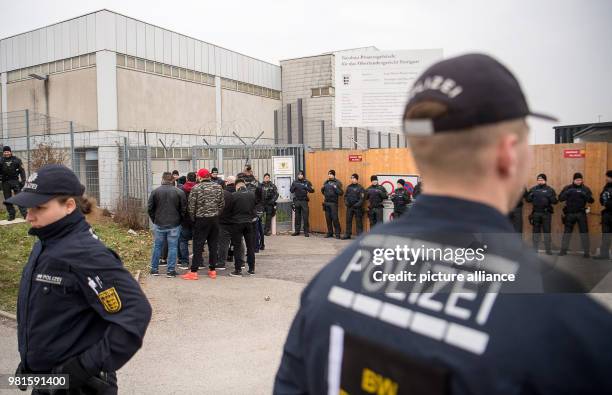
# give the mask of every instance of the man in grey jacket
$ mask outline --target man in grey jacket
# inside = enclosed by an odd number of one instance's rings
[[[164,172],[162,176],[162,185],[154,190],[151,194],[148,200],[148,214],[153,224],[154,235],[155,239],[151,262],[151,275],[158,275],[158,266],[164,242],[168,243],[167,277],[171,278],[176,276],[175,266],[177,255],[178,241],[180,230],[180,224],[186,214],[187,203],[184,192],[173,185],[174,181],[172,174],[169,172]]]

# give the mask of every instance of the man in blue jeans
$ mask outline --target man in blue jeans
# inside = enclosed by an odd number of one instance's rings
[[[154,190],[151,194],[148,200],[148,215],[153,223],[154,237],[155,235],[154,246],[151,261],[151,274],[155,276],[159,274],[158,269],[159,259],[161,255],[164,242],[168,243],[167,277],[172,278],[176,276],[176,272],[175,268],[177,256],[178,242],[180,231],[180,225],[186,213],[187,204],[185,195],[183,191],[174,186],[174,180],[171,172],[164,172],[162,176],[162,185]]]

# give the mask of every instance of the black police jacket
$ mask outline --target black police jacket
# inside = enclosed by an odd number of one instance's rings
[[[389,197],[386,190],[383,186],[379,185],[370,185],[366,190],[366,199],[369,203],[369,208],[379,208],[383,207],[383,201]]]
[[[290,189],[290,193],[294,193],[294,200],[303,201],[308,201],[309,199],[307,195],[314,192],[311,182],[305,179],[300,180],[298,179],[292,182]]]
[[[563,212],[572,213],[584,212],[585,208],[588,203],[593,203],[594,201],[591,190],[583,184],[579,186],[572,183],[564,188],[559,195],[559,201],[561,202],[566,201],[566,206]]]
[[[411,199],[406,189],[400,187],[395,189],[395,190],[391,195],[391,200],[394,205],[394,211],[401,213],[405,212],[407,205],[411,203]]]
[[[324,182],[320,192],[324,195],[324,202],[329,203],[338,203],[338,197],[343,195],[342,184],[339,180],[335,179],[329,179]]]
[[[78,210],[56,222],[43,228],[29,230],[31,234],[38,236],[39,240],[35,244],[22,274],[17,307],[18,345],[21,361],[27,371],[45,373],[75,356],[89,375],[97,375],[100,371],[112,372],[122,367],[140,348],[151,317],[152,309],[140,287],[129,272],[124,268],[120,258],[100,241]]]
[[[490,206],[453,198],[422,195],[412,209],[398,220],[377,227],[351,244],[318,273],[302,293],[300,307],[290,328],[274,385],[274,394],[327,394],[329,384],[348,393],[405,393],[405,389],[418,388],[423,394],[498,394],[521,393],[554,394],[595,394],[612,393],[612,353],[603,350],[612,350],[612,316],[609,311],[586,295],[575,293],[553,293],[549,291],[580,291],[575,282],[540,262],[523,244],[504,215]],[[448,245],[486,247],[484,268],[508,273],[515,271],[518,284],[488,282],[477,288],[466,284],[442,284],[442,289],[421,288],[408,281],[373,281],[373,257],[397,246],[419,247],[427,244],[426,248]],[[404,270],[419,274],[429,267],[420,262],[413,266],[405,261],[398,263],[392,258],[379,266],[393,273],[400,273]],[[455,271],[474,266],[465,264],[453,266]],[[442,231],[456,238],[447,238]]]
[[[234,223],[248,223],[253,222],[257,214],[256,209],[257,200],[254,193],[245,186],[238,189],[232,195],[232,202],[231,221]]]
[[[534,185],[529,191],[526,198],[527,202],[532,203],[533,207],[533,211],[538,212],[546,212],[553,213],[553,205],[558,203],[555,190],[547,185]]]
[[[607,183],[604,187],[600,195],[599,201],[603,208],[602,213],[612,213],[612,183]]]
[[[263,203],[265,205],[274,205],[279,196],[279,194],[276,185],[270,181],[265,181],[261,184]]]
[[[21,179],[21,183],[26,181],[26,176],[21,159],[15,156],[12,156],[8,158],[0,157],[0,181],[12,181]]]
[[[357,183],[358,184],[349,184],[346,189],[344,197],[345,204],[347,208],[353,207],[356,208],[361,208],[363,204],[365,196],[365,189],[361,185]]]

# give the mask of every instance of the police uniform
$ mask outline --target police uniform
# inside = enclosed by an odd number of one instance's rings
[[[308,193],[314,193],[314,190],[310,181],[304,178],[300,179],[299,178],[291,183],[290,191],[293,195],[293,206],[295,213],[295,223],[293,236],[299,235],[303,220],[304,234],[307,238],[309,235],[309,218]],[[300,170],[300,174],[304,175],[304,173]]]
[[[590,246],[588,234],[588,229],[586,209],[586,205],[594,202],[591,190],[583,184],[579,185],[573,183],[563,188],[559,196],[559,202],[567,202],[563,210],[564,216],[563,215],[564,231],[560,255],[565,255],[568,249],[570,240],[574,225],[577,224],[579,229],[584,256],[588,257],[590,253]],[[574,180],[582,177],[581,173],[574,173]]]
[[[264,232],[266,236],[271,234],[271,222],[276,212],[276,202],[279,196],[278,190],[275,184],[270,181],[265,181],[260,185],[262,185],[263,207],[264,205],[265,221]]]
[[[78,208],[70,214],[56,222],[40,228],[31,228],[29,233],[38,237],[22,274],[17,307],[18,344],[21,360],[18,373],[54,373],[70,375],[70,394],[117,394],[116,370],[120,369],[140,348],[151,316],[151,306],[138,284],[124,267],[118,255],[103,244],[94,233]],[[61,165],[47,165],[31,175],[22,192],[11,199],[13,203],[26,207],[37,206],[57,195],[80,196],[83,189],[73,172]]]
[[[533,208],[530,217],[530,221],[533,226],[532,240],[534,249],[537,251],[540,241],[541,233],[544,232],[544,244],[546,253],[551,255],[551,222],[553,210],[553,205],[558,203],[555,190],[546,184],[533,186],[529,191],[526,200],[531,203]],[[536,178],[546,180],[546,174],[541,174]]]
[[[289,332],[274,387],[275,394],[498,394],[521,393],[554,394],[612,393],[611,353],[600,351],[612,349],[612,318],[608,311],[585,295],[557,293],[562,290],[572,292],[582,290],[573,280],[541,263],[531,251],[526,250],[504,214],[489,205],[456,198],[423,194],[405,217],[374,229],[350,245],[315,277],[302,293],[300,306]],[[406,125],[404,131],[423,134],[452,130],[466,120],[455,109],[474,107],[475,125],[526,116],[529,112],[519,87],[509,71],[492,59],[481,55],[466,55],[442,61],[431,67],[416,82],[408,106],[432,96],[437,97],[444,81],[453,80],[444,88],[450,92],[453,86],[461,86],[465,96],[447,94],[451,117],[433,125],[422,122]],[[484,251],[484,265],[469,263],[450,265],[439,259],[406,261],[394,259],[395,252],[379,266],[373,260],[398,246],[406,246],[423,251],[427,248],[461,247]],[[408,281],[374,281],[381,272],[404,276],[410,273],[427,275],[427,269],[443,266],[449,274],[461,271],[476,277],[480,272],[516,274],[516,283],[490,281],[439,283],[435,288]],[[504,94],[487,98],[485,89]],[[464,98],[480,105],[465,103]]]
[[[603,259],[609,259],[609,253],[612,229],[612,183],[607,183],[604,187],[600,195],[600,203],[604,208],[601,213],[602,239],[599,256],[596,258]],[[612,178],[612,171],[608,171],[605,175],[609,178]]]
[[[334,175],[334,178],[326,180],[321,188],[321,192],[324,196],[323,211],[324,209],[325,214],[327,229],[326,237],[333,237],[340,238],[341,230],[338,213],[338,198],[343,195],[342,183],[335,178],[335,170],[330,170],[328,174]]]
[[[366,199],[369,204],[368,209],[368,213],[370,228],[374,227],[378,223],[383,223],[383,201],[389,197],[386,190],[383,186],[379,185],[370,185],[366,190]],[[371,176],[371,181],[377,180],[377,176]]]
[[[408,206],[411,202],[410,196],[407,190],[403,187],[399,187],[395,189],[390,198],[393,203],[394,207],[393,213],[394,215],[394,219],[397,219],[406,212]]]
[[[0,160],[0,180],[2,184],[2,189],[9,220],[15,219],[15,215],[16,213],[13,204],[7,203],[6,200],[15,194],[19,193],[26,179],[26,176],[21,159],[11,154],[11,156],[7,158],[3,157]],[[21,215],[25,218],[27,213],[25,207],[18,206]],[[3,152],[11,151],[11,147],[5,146],[3,148]]]
[[[346,227],[343,239],[350,239],[351,237],[353,217],[355,218],[357,235],[360,235],[363,231],[363,211],[362,207],[364,202],[365,192],[364,188],[358,183],[352,183],[347,186],[344,197],[346,209]],[[355,173],[353,177],[357,176]]]

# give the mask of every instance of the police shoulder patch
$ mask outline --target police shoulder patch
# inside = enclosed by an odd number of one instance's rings
[[[103,291],[98,294],[98,297],[102,304],[105,310],[109,313],[115,313],[119,312],[122,308],[122,303],[120,298],[115,288],[116,287],[112,287]]]

